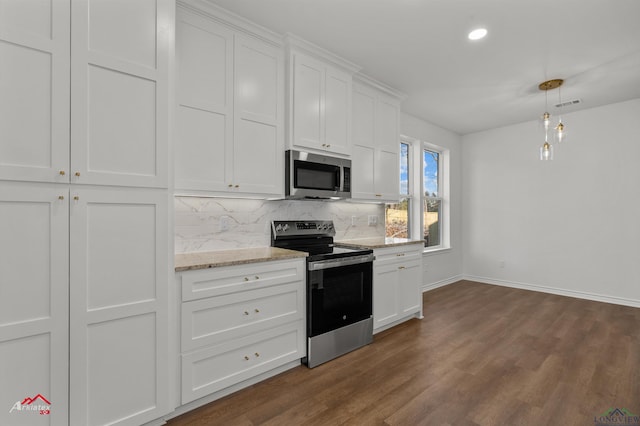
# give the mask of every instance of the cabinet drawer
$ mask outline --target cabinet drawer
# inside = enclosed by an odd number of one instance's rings
[[[281,325],[304,318],[304,298],[302,282],[297,282],[204,299],[182,303],[182,351],[184,352],[270,328]]]
[[[202,270],[181,272],[182,294],[182,300],[187,301],[228,294],[299,281],[304,279],[304,258],[291,261],[265,262],[255,264],[235,266],[228,266]]]
[[[300,358],[304,357],[304,326],[303,321],[298,322],[208,348],[182,355],[182,405],[189,402],[243,381]]]
[[[422,246],[418,245],[412,246],[411,249],[407,249],[406,246],[396,247],[378,250],[374,250],[374,254],[376,258],[374,265],[385,265],[391,263],[399,262],[404,263],[409,262],[422,261]]]

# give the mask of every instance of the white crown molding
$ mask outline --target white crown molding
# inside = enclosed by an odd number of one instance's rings
[[[407,98],[408,95],[396,89],[365,74],[361,72],[354,75],[354,81],[369,86],[373,87],[401,101]]]
[[[299,37],[291,33],[287,33],[284,37],[285,43],[289,50],[298,51],[320,58],[352,74],[359,72],[363,68],[358,65],[339,56],[325,49]]]
[[[243,17],[233,13],[207,0],[177,0],[177,7],[187,10],[205,17],[225,25],[233,29],[259,39],[281,49],[283,42],[282,36]]]

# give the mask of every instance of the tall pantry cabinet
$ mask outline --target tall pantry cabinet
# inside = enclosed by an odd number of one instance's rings
[[[168,239],[168,86],[169,53],[173,47],[174,0],[144,0],[128,1],[78,0],[34,1],[0,0],[0,384],[0,424],[23,425],[139,425],[169,413],[168,280],[172,256]],[[35,404],[49,406],[43,413],[27,408]]]

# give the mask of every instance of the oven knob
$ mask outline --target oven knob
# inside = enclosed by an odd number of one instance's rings
[[[283,231],[287,231],[289,229],[289,225],[288,224],[284,224],[282,228]]]
[[[282,226],[279,224],[278,224],[275,229],[276,232],[280,232],[282,230]]]

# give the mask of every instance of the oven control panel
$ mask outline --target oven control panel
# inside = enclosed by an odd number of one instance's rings
[[[289,237],[318,236],[335,236],[335,231],[333,221],[329,220],[311,220],[307,221],[272,221],[272,233],[275,238]]]

